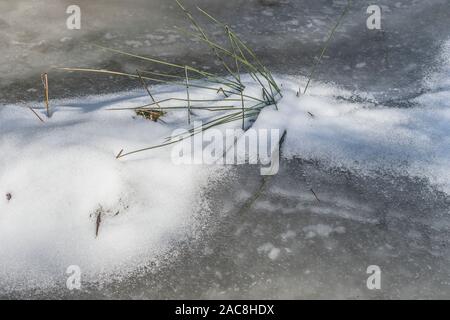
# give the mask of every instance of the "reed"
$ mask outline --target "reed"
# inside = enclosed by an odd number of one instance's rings
[[[49,100],[49,92],[48,79],[48,75],[47,73],[43,73],[41,76],[42,83],[44,88],[44,96],[47,116],[48,118],[50,117]]]
[[[347,4],[341,15],[336,23],[332,29],[329,35],[326,40],[324,45],[321,50],[319,57],[315,64],[313,66],[309,75],[308,74],[308,79],[304,89],[303,94],[306,94],[307,91],[311,81],[317,69],[317,68],[326,52],[331,41],[334,35],[337,30],[343,19],[347,14],[352,4],[352,0],[348,0]],[[301,91],[300,87],[298,92],[297,90],[297,96],[299,96]]]

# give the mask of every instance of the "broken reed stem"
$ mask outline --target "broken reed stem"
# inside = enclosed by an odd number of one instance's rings
[[[133,110],[137,112],[139,111],[146,112],[159,112],[163,110],[182,110],[187,109],[186,105],[179,105],[181,106],[176,106],[162,107],[161,109],[148,107],[126,108],[122,108],[106,109],[104,110],[110,111],[114,111]],[[197,110],[204,110],[213,112],[214,111],[228,111],[226,110],[234,111],[232,110],[242,109],[242,107],[234,106],[235,105],[213,106],[202,106],[192,105],[191,103],[190,109],[192,114],[192,110],[196,109]],[[245,107],[244,109],[245,109],[251,110],[255,108]]]
[[[119,50],[101,46],[96,44],[95,46],[105,50],[136,58],[158,64],[174,68],[180,69],[184,69],[186,66],[184,66],[152,58],[133,54]],[[201,70],[195,68],[191,66],[187,66],[189,70],[197,74],[206,78],[210,82],[214,82],[224,84],[232,88],[237,84],[232,81],[221,76],[217,75]],[[86,71],[90,69],[72,68],[59,68],[59,69],[71,71]],[[115,72],[115,74],[120,75],[120,74],[124,75],[128,75],[124,73]],[[146,79],[152,79],[151,77]],[[167,80],[162,82],[168,82]],[[130,75],[132,77],[135,75]]]
[[[159,108],[160,109],[161,109],[160,105],[158,103],[154,98],[149,89],[147,84],[140,74],[139,70],[136,69],[136,73],[138,74],[139,78],[140,81],[142,85],[145,89],[152,100]]]
[[[34,114],[43,124],[44,122],[44,121],[39,115],[32,107],[28,107]]]
[[[199,103],[205,102],[203,103],[210,102],[240,102],[242,98],[236,99],[238,98],[234,99],[190,99],[190,102],[201,102]],[[134,107],[111,108],[104,109],[110,111],[127,110],[150,109],[155,109],[151,107],[156,104],[156,102],[154,103],[148,104],[140,106]],[[157,101],[158,103],[162,104],[166,102],[173,101],[182,101],[187,102],[188,100],[184,98],[166,98],[168,99],[164,99]],[[161,109],[182,108],[186,108],[184,107],[160,107]],[[216,106],[204,106],[208,108],[213,108],[218,107]],[[228,105],[230,106],[218,106],[220,107],[228,107],[230,108],[234,106],[232,105]],[[191,105],[191,110],[195,107]],[[201,108],[200,104],[197,108]],[[244,101],[251,101],[249,100],[245,100],[244,98]]]
[[[190,108],[191,107],[190,102],[189,85],[188,70],[186,66],[185,68],[186,85],[187,99],[187,108],[188,120],[188,124],[192,123],[191,122],[190,113],[191,113]]]
[[[351,0],[348,0],[348,1],[347,5],[339,18],[337,22],[331,31],[323,47],[319,57],[317,61],[314,65],[308,77],[308,80],[304,90],[303,94],[306,94],[308,88],[312,78],[325,53],[328,48],[329,45],[332,38],[341,22],[350,9],[351,4]],[[299,87],[299,91],[300,93],[300,89]]]
[[[245,107],[243,95],[243,91],[241,91],[241,98],[242,114],[242,130],[245,130]]]
[[[221,92],[225,95],[224,96],[228,98],[229,96],[229,94],[228,96],[222,87],[220,87],[217,91],[217,93]]]
[[[77,68],[63,67],[61,66],[60,70],[72,71],[81,72],[88,72],[95,73],[116,75],[125,76],[132,78],[138,78],[138,75],[121,72],[102,69]],[[191,82],[190,87],[200,88],[201,89],[210,90],[218,92],[219,91],[223,91],[228,98],[230,95],[237,94],[234,92],[229,90],[225,90],[221,87],[219,88],[204,86],[197,84],[192,84]],[[177,82],[142,76],[142,78],[153,81],[163,83],[172,84],[185,86],[185,82]],[[244,95],[244,97],[261,102],[265,102],[258,98],[248,95]],[[191,67],[187,66],[188,70],[193,71]]]
[[[237,79],[240,84],[242,85],[240,75],[240,68],[239,63],[237,59],[237,56],[233,39],[232,39],[229,28],[228,26],[225,26],[226,31],[228,39],[234,55],[235,66],[236,68],[236,72],[238,79]]]
[[[240,69],[239,62],[237,58],[237,54],[236,52],[234,39],[232,38],[229,27],[225,26],[226,31],[228,39],[234,55],[235,64],[236,68],[236,72],[238,76],[238,80],[241,85],[242,85],[242,89],[240,91],[241,102],[242,112],[242,130],[245,130],[245,107],[243,93],[244,87],[241,82],[240,73]]]
[[[44,88],[45,101],[47,117],[49,118],[50,117],[49,102],[49,98],[48,81],[48,75],[47,73],[43,73],[41,76],[41,78]]]
[[[124,150],[122,148],[116,156],[116,159],[120,158]]]

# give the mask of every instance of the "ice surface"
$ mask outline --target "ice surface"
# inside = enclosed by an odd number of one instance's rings
[[[208,166],[176,166],[170,160],[170,147],[143,153],[119,161],[114,157],[121,148],[129,150],[152,145],[169,135],[173,129],[184,125],[185,115],[169,113],[165,119],[172,125],[151,122],[134,116],[131,111],[107,111],[108,108],[132,106],[148,102],[148,97],[135,93],[126,92],[103,96],[85,97],[76,101],[51,101],[53,116],[43,124],[23,105],[3,105],[0,110],[0,231],[0,283],[3,290],[52,287],[64,281],[66,267],[79,264],[87,280],[109,281],[111,276],[124,276],[169,253],[177,252],[175,243],[196,235],[214,211],[203,192],[211,182],[227,174],[228,167]],[[288,130],[282,150],[284,158],[318,161],[330,168],[343,168],[364,176],[375,177],[381,175],[404,176],[424,178],[433,186],[448,194],[450,190],[450,115],[448,89],[427,84],[430,91],[414,99],[415,106],[408,108],[392,108],[376,102],[370,95],[343,90],[336,85],[315,82],[306,95],[296,96],[298,87],[304,86],[305,78],[277,75],[277,81],[282,84],[284,97],[278,104],[279,111],[272,107],[263,110],[253,128]],[[328,237],[345,234],[348,226],[320,223],[308,224],[301,230],[306,239],[324,238],[330,251],[336,246]],[[279,261],[287,251],[267,241],[255,251],[272,261]],[[302,210],[302,203],[292,209],[263,200],[255,203],[255,208],[287,214]],[[185,91],[168,86],[153,88],[162,98],[166,95],[185,97]],[[362,209],[344,217],[355,221],[370,222]],[[448,79],[446,67],[431,75],[430,79]],[[98,237],[95,236],[97,210],[104,212]],[[311,212],[326,215],[337,210],[318,206]],[[335,198],[334,203],[343,208],[352,207],[345,199]],[[297,231],[282,231],[284,241],[294,238]],[[302,198],[315,201],[310,194]],[[430,220],[439,228],[439,220]],[[285,191],[278,189],[279,194],[286,195]]]
[[[42,96],[40,73],[50,71],[50,84],[53,97],[71,97],[75,94],[96,94],[100,92],[114,92],[139,84],[126,78],[109,79],[103,76],[96,77],[91,74],[92,83],[82,75],[59,72],[52,68],[57,66],[105,68],[133,72],[137,69],[147,70],[153,66],[110,54],[93,46],[97,44],[146,56],[162,57],[184,64],[196,63],[200,67],[218,70],[206,47],[175,30],[174,26],[186,28],[189,24],[173,0],[135,0],[131,3],[117,0],[77,0],[82,12],[81,30],[69,30],[66,26],[66,7],[72,3],[49,0],[28,0],[12,1],[0,2],[0,73],[0,100],[15,103],[18,98],[28,101],[40,100]],[[447,37],[450,27],[448,0],[401,0],[394,3],[390,0],[377,0],[383,9],[382,30],[367,30],[366,25],[366,8],[373,4],[373,0],[360,0],[353,4],[348,15],[331,42],[329,50],[317,71],[316,79],[332,80],[348,87],[375,90],[392,95],[403,95],[407,90],[415,89],[429,63],[433,60],[439,44]],[[272,71],[293,74],[308,74],[330,30],[348,1],[312,0],[279,0],[275,1],[243,0],[184,0],[185,6],[191,10],[204,26],[206,21],[196,13],[195,6],[199,6],[231,26]],[[365,68],[356,68],[356,63],[366,63]]]

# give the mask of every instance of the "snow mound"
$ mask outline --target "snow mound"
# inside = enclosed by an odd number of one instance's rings
[[[23,289],[37,287],[41,288],[65,284],[66,270],[71,264],[79,266],[83,275],[83,281],[91,281],[129,273],[168,251],[175,242],[193,235],[202,224],[205,216],[209,211],[208,204],[203,202],[202,193],[212,179],[225,174],[225,168],[175,165],[170,161],[170,147],[124,160],[118,160],[114,157],[121,148],[153,144],[153,140],[170,135],[172,128],[140,118],[132,119],[132,112],[120,113],[105,111],[106,107],[122,106],[132,103],[147,102],[148,98],[135,94],[123,93],[125,100],[119,99],[119,95],[85,98],[82,102],[52,101],[55,111],[51,119],[42,124],[28,109],[17,106],[2,106],[0,110],[0,146],[2,153],[0,160],[0,282],[1,290]],[[100,224],[96,221],[101,211]]]

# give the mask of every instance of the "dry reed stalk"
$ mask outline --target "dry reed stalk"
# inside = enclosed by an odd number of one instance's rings
[[[47,115],[48,119],[50,117],[49,102],[49,94],[48,79],[48,75],[47,73],[43,73],[41,76],[41,79],[44,87],[45,101]]]
[[[185,68],[186,85],[187,97],[187,106],[188,124],[192,123],[191,122],[191,113],[190,109],[191,107],[190,102],[189,85],[188,70],[186,66]]]

